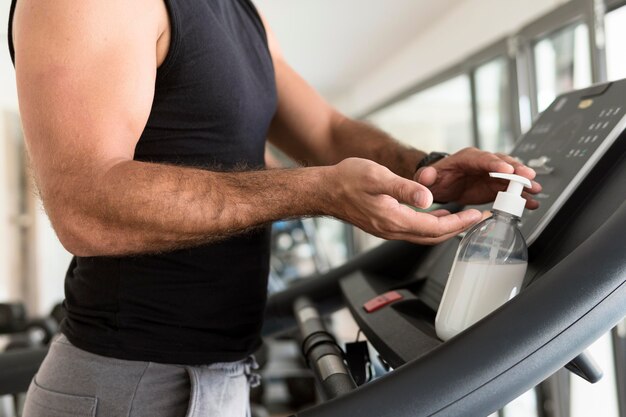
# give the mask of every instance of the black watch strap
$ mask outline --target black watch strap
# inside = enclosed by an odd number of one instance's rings
[[[428,166],[448,156],[449,156],[449,154],[444,152],[432,152],[428,154],[425,157],[419,161],[416,167],[415,171],[416,171],[423,167]]]

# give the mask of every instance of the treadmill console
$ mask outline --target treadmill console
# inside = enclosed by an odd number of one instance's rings
[[[537,210],[526,210],[522,218],[521,230],[530,246],[533,243],[581,183],[617,140],[626,127],[626,80],[591,87],[559,96],[541,115],[530,130],[518,142],[511,154],[533,169],[537,172],[537,181],[541,183],[543,190],[536,198],[541,204]]]

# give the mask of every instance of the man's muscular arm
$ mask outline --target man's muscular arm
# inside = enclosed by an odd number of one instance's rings
[[[376,163],[360,159],[348,159],[330,167],[234,173],[221,173],[189,168],[133,161],[135,147],[148,118],[152,102],[157,67],[164,57],[163,39],[167,37],[167,14],[162,0],[109,1],[89,0],[19,0],[16,12],[13,35],[16,48],[16,69],[21,112],[28,149],[45,208],[62,242],[69,251],[80,256],[114,255],[162,251],[218,239],[279,218],[306,215],[331,215],[353,223],[381,237],[425,243],[435,243],[461,231],[480,218],[479,212],[433,216],[415,212],[400,203],[426,207],[433,198],[425,187],[397,176]]]

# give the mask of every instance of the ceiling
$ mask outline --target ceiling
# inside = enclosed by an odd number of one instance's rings
[[[463,0],[255,0],[255,4],[268,20],[280,43],[284,54],[292,66],[308,81],[326,97],[336,96],[349,89],[352,85],[422,33],[430,25]]]
[[[430,25],[463,0],[252,0],[268,20],[279,41],[284,54],[291,65],[309,82],[327,98],[338,96],[347,90],[356,82],[422,33]],[[10,0],[0,0],[0,22],[7,20]],[[2,36],[6,33],[6,26],[0,24]]]

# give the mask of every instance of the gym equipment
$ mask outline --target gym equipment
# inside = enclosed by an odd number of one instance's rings
[[[37,371],[47,352],[47,347],[36,347],[38,348],[21,349],[0,353],[0,397],[6,395],[13,395],[26,392],[34,375]]]
[[[0,303],[0,334],[10,334],[20,332],[25,328],[27,321],[27,312],[24,304],[19,302],[12,303]]]
[[[25,392],[47,351],[47,346],[58,331],[59,323],[52,317],[45,317],[33,319],[29,319],[24,304],[17,302],[15,303],[0,303],[0,333],[9,334],[9,340],[0,356],[0,397],[7,395],[15,395]]]
[[[389,242],[314,280],[305,281],[269,298],[265,334],[280,333],[295,325],[292,308],[304,294],[322,315],[331,312],[345,304],[370,342],[394,371],[334,399],[298,413],[302,417],[330,417],[357,414],[363,416],[485,416],[499,409],[564,366],[591,382],[597,381],[602,373],[583,350],[626,317],[626,135],[626,80],[595,86],[559,96],[517,144],[512,154],[537,170],[544,191],[537,196],[541,204],[539,209],[525,213],[521,229],[529,245],[529,262],[522,293],[468,329],[444,343],[436,337],[433,323],[459,239],[454,239],[431,248],[400,242]],[[317,380],[327,390],[331,374]]]
[[[49,344],[53,336],[58,332],[59,324],[53,317],[45,317],[33,319],[29,319],[27,314],[25,305],[20,302],[12,303],[0,303],[0,334],[4,334],[11,335],[4,351],[26,348],[35,347]]]
[[[66,313],[65,308],[63,302],[62,302],[55,304],[50,313],[50,317],[54,319],[56,321],[57,325],[60,325],[62,321],[66,316]]]

